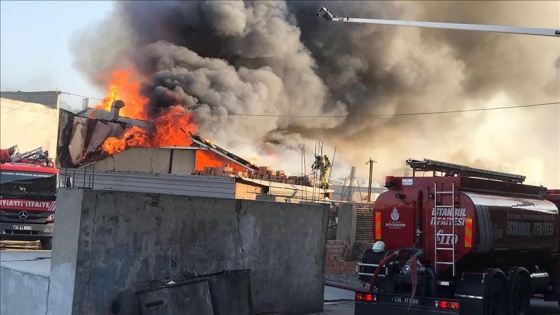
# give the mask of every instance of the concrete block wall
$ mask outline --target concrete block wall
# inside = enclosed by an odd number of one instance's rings
[[[350,242],[337,240],[328,240],[326,247],[326,259],[325,257],[326,273],[328,275],[342,275],[355,274],[356,261],[351,261],[350,256],[352,248]]]
[[[349,242],[350,246],[354,245],[356,234],[356,220],[357,216],[356,214],[356,210],[351,203],[343,203],[338,206],[338,223],[336,233],[336,239],[342,241]]]
[[[227,270],[250,269],[253,306],[257,314],[306,314],[323,311],[324,263],[328,206],[179,196],[154,194],[70,189],[59,189],[56,225],[70,227],[66,229],[55,228],[49,299],[49,314],[140,314],[139,303],[135,292],[150,281],[172,279],[183,275],[183,269],[195,270],[201,275]]]
[[[373,204],[355,204],[356,218],[356,229],[355,242],[361,242],[367,243],[369,242],[373,243]]]
[[[259,186],[255,184],[251,185],[249,184],[245,184],[240,182],[236,182],[235,185],[235,199],[237,199],[256,200],[258,196],[260,196],[264,193],[263,188],[262,186]]]

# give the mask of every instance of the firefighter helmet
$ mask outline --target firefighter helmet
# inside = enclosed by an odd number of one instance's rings
[[[378,241],[373,244],[372,248],[374,252],[381,252],[385,251],[385,243],[382,241]]]

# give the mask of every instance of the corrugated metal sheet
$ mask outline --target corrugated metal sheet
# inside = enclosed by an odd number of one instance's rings
[[[88,118],[97,120],[106,121],[110,121],[111,119],[109,111],[103,109],[87,108],[75,114],[76,116]],[[134,126],[138,126],[144,129],[149,129],[154,128],[152,122],[137,119],[133,119],[126,117],[118,117],[117,121],[126,123]]]
[[[190,196],[234,199],[235,193],[235,179],[226,177],[182,175],[144,173],[124,172],[94,171],[88,171],[73,169],[61,169],[60,174],[63,181],[68,176],[72,176],[74,187],[79,188],[102,190],[125,191],[179,195]]]

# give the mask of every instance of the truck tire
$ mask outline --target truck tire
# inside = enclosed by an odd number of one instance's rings
[[[50,239],[45,239],[40,241],[41,245],[41,249],[44,250],[52,250],[52,238]]]
[[[492,276],[487,286],[485,292],[484,298],[483,315],[508,315],[508,295],[507,293],[508,289],[506,285],[504,280],[497,276]]]
[[[511,280],[510,304],[513,315],[528,315],[530,307],[530,299],[532,294],[531,281],[528,272],[515,272],[512,277]]]

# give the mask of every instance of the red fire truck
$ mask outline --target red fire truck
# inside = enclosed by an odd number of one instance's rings
[[[56,201],[56,192],[58,180],[58,171],[48,157],[48,153],[39,148],[25,153],[19,153],[17,145],[0,151],[0,239],[7,240],[13,240],[40,241],[43,249],[51,249]]]
[[[559,210],[560,210],[560,189],[552,189],[547,191],[547,195],[545,196],[545,200],[546,199],[554,203],[555,203]]]
[[[386,246],[384,258],[368,266],[374,268],[374,272],[360,274],[371,276],[370,285],[356,293],[355,314],[362,314],[422,314],[478,314],[485,315],[528,314],[532,297],[540,297],[550,301],[560,301],[560,218],[559,213],[560,191],[547,191],[546,187],[523,185],[524,176],[472,168],[467,166],[429,160],[408,160],[407,164],[413,169],[413,175],[405,177],[388,176],[385,181],[388,191],[381,194],[373,206],[373,240],[384,242]]]

